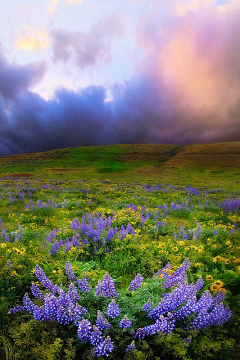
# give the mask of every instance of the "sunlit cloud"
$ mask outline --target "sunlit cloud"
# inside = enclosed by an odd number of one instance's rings
[[[181,94],[182,100],[184,97],[200,108],[204,107],[207,108],[212,108],[216,106],[220,100],[220,96],[219,92],[221,88],[220,84],[224,79],[219,78],[219,74],[213,72],[210,77],[209,75],[211,71],[211,62],[207,59],[201,58],[194,48],[194,39],[188,38],[187,39],[186,34],[181,34],[175,36],[164,48],[162,54],[159,55],[160,62],[159,65],[160,71],[164,70],[165,79],[168,83],[169,87],[174,86]]]
[[[82,2],[82,0],[66,0],[67,4],[81,4]]]
[[[51,0],[47,5],[47,14],[50,14],[48,15],[55,13],[57,9],[57,7],[61,0]],[[74,5],[81,4],[82,2],[82,0],[62,0],[62,2],[66,5]]]
[[[178,14],[178,15],[182,16],[183,15],[189,11],[199,9],[197,8],[201,8],[209,6],[211,4],[217,3],[216,2],[216,0],[199,0],[181,1],[181,0],[176,3],[176,10]]]
[[[38,51],[47,47],[50,43],[48,36],[44,31],[35,30],[28,27],[24,27],[22,30],[22,34],[18,39],[16,45],[16,46],[19,50]]]
[[[51,0],[47,5],[47,14],[51,14],[55,13],[55,12],[57,8],[57,6],[60,0]]]

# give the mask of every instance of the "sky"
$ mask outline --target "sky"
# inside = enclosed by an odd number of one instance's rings
[[[0,156],[21,153],[42,151],[73,146],[98,145],[129,143],[153,143],[190,144],[240,140],[240,0],[8,0],[0,10]]]

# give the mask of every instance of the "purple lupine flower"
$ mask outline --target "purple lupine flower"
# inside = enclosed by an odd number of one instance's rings
[[[54,242],[53,246],[52,244],[52,248],[51,252],[54,256],[55,255],[60,246],[59,242],[55,241],[57,242]]]
[[[136,291],[141,285],[144,279],[140,274],[137,274],[137,275],[134,279],[130,284],[128,288],[128,291]]]
[[[31,291],[34,297],[40,300],[44,300],[44,295],[41,290],[40,290],[36,284],[32,283],[31,287]]]
[[[162,227],[162,221],[160,221],[156,223],[156,226],[159,227],[157,228]]]
[[[56,302],[57,308],[57,309],[56,313],[54,317],[56,320],[57,321],[61,324],[68,324],[70,323],[70,319],[65,308],[63,306],[59,306],[58,303],[59,302]]]
[[[137,329],[137,330],[134,336],[134,337],[140,339],[138,340],[142,340],[144,339],[146,335],[145,330],[144,328],[141,328]]]
[[[36,265],[35,268],[35,274],[40,282],[42,283],[45,288],[46,288],[54,294],[59,294],[60,290],[60,289],[57,285],[53,285],[52,283],[46,275],[42,269],[39,265]]]
[[[174,313],[174,317],[178,320],[184,319],[186,317],[190,314],[191,314],[193,307],[196,302],[196,296],[193,296],[193,298],[191,298],[187,301],[186,305],[181,308]]]
[[[6,270],[7,269],[11,269],[13,266],[12,262],[9,260],[8,259],[5,265]]]
[[[155,309],[153,309],[149,312],[148,317],[157,319],[159,316],[176,309],[182,304],[192,297],[193,294],[195,294],[195,290],[194,285],[192,285],[182,284],[181,286],[177,287],[170,292],[171,293],[164,294],[164,296]]]
[[[131,341],[133,342],[131,344],[127,346],[126,351],[126,352],[130,352],[136,350],[135,341]]]
[[[33,314],[33,318],[41,322],[45,322],[43,321],[48,320],[47,316],[46,315],[44,307],[39,307],[36,309],[35,310]]]
[[[225,293],[221,291],[219,291],[213,300],[212,304],[215,305],[216,305],[222,302],[225,298]]]
[[[71,263],[68,261],[67,260],[65,267],[66,274],[68,278],[70,281],[74,281],[75,277],[75,275],[74,275]]]
[[[70,320],[64,307],[61,305],[60,304],[59,300],[55,296],[51,294],[47,294],[44,299],[44,308],[47,319],[51,321],[55,320],[62,324],[69,324]]]
[[[96,295],[102,297],[107,297],[109,298],[118,296],[116,291],[114,282],[112,277],[106,272],[102,281],[99,281],[97,286],[96,289]]]
[[[96,346],[101,342],[103,341],[103,337],[101,331],[97,328],[99,327],[93,326],[93,331],[91,332],[90,341],[90,342],[92,346]]]
[[[102,281],[100,280],[98,280],[98,283],[96,287],[96,295],[100,297],[104,297],[104,295],[102,289]]]
[[[193,322],[190,325],[193,329],[198,330],[202,329],[202,328],[214,325],[215,326],[221,325],[226,322],[228,321],[231,316],[231,310],[230,310],[222,304],[220,304],[215,306],[211,312],[209,313],[205,311],[200,312]]]
[[[240,208],[240,198],[238,199],[227,199],[217,205],[223,209],[224,212],[229,213],[237,213],[239,208]]]
[[[132,322],[130,321],[126,315],[125,315],[121,321],[119,323],[119,327],[122,328],[126,328],[126,329],[130,327],[131,327]]]
[[[85,292],[87,293],[92,289],[90,285],[89,284],[89,279],[86,277],[82,279],[78,279],[77,282],[78,286],[80,291],[84,293]]]
[[[81,300],[78,294],[77,289],[73,283],[72,282],[69,286],[68,292],[67,292],[66,296],[66,300],[70,303],[76,303],[74,302],[79,301]]]
[[[183,342],[184,342],[188,345],[190,345],[192,340],[192,338],[193,337],[189,336],[185,338],[184,337]]]
[[[167,276],[164,286],[165,288],[169,288],[178,284],[181,283],[185,282],[187,279],[187,271],[190,267],[190,261],[186,258],[181,266],[172,274]]]
[[[172,265],[168,262],[166,266],[159,270],[158,272],[154,274],[152,278],[154,278],[163,274],[164,275],[163,278],[166,278],[167,277],[169,272],[167,271],[172,268]]]
[[[97,345],[97,346],[94,350],[94,354],[96,357],[107,356],[113,351],[114,347],[112,342],[110,336],[106,336],[108,337],[103,341]]]
[[[144,327],[145,336],[151,336],[156,334],[160,332],[162,332],[166,334],[168,334],[174,330],[175,326],[175,320],[170,313],[170,316],[166,317],[165,317],[162,315],[157,319],[155,324],[147,326]]]
[[[58,300],[58,301],[60,305],[68,307],[69,305],[69,299],[72,304],[72,299],[70,299],[68,298],[66,293],[61,289],[60,290]]]
[[[196,314],[204,312],[208,310],[212,305],[214,300],[210,292],[207,290],[202,294],[200,298],[192,307],[192,312],[196,313]]]
[[[98,310],[97,315],[96,325],[99,329],[104,330],[108,330],[110,329],[112,325],[109,323],[108,322],[104,315]]]
[[[33,314],[36,308],[36,306],[31,300],[29,297],[28,293],[26,293],[23,298],[23,304],[26,310],[31,314]]]
[[[107,315],[113,319],[118,316],[120,315],[120,311],[119,307],[116,303],[114,299],[112,299],[110,304],[108,305],[107,314]]]
[[[71,320],[75,322],[75,325],[79,326],[78,325],[80,320],[82,320],[83,315],[87,314],[88,312],[86,308],[81,306],[82,305],[77,304],[74,308],[70,308],[69,312],[68,310],[68,315]]]
[[[90,338],[91,334],[91,330],[92,328],[91,324],[88,320],[84,319],[79,323],[79,324],[77,332],[77,335],[80,340],[86,343]]]
[[[150,311],[152,307],[151,300],[150,299],[143,305],[142,310],[148,312]]]
[[[174,330],[175,326],[175,322],[183,319],[191,314],[192,320],[190,325],[193,329],[198,330],[210,326],[216,326],[224,324],[231,317],[231,310],[223,305],[224,293],[219,292],[214,298],[208,290],[204,292],[197,301],[196,293],[203,287],[203,281],[200,277],[195,284],[188,284],[186,280],[186,273],[188,266],[187,258],[184,263],[173,274],[173,279],[169,274],[167,280],[177,281],[178,285],[170,292],[162,295],[162,298],[156,308],[152,309],[150,300],[143,305],[143,311],[149,311],[148,317],[155,319],[155,323],[136,330],[135,338],[143,339],[147,336],[155,335],[160,332],[168,334]],[[87,320],[83,319],[83,315],[87,313],[86,309],[75,302],[80,300],[77,290],[73,283],[70,284],[67,293],[55,285],[52,284],[41,268],[37,265],[35,269],[38,278],[51,293],[47,294],[43,294],[34,283],[31,288],[33,295],[40,300],[44,300],[44,306],[36,306],[30,299],[27,293],[23,297],[23,306],[18,306],[9,310],[9,314],[25,310],[32,314],[34,318],[40,321],[57,321],[62,324],[68,324],[73,321],[78,328],[78,335],[81,340],[85,342],[90,340],[96,351],[96,356],[103,356],[101,354],[108,356],[107,345],[111,348],[111,338],[110,342],[102,339],[100,330],[108,330],[111,326],[100,311],[98,311],[96,326],[91,332],[91,323]],[[113,298],[108,307],[107,314],[113,319],[120,314],[120,309]],[[125,315],[119,324],[119,328],[127,328],[131,326],[131,322]],[[101,292],[106,296],[109,287],[100,287]],[[111,277],[107,273],[106,282],[111,281]]]
[[[27,308],[24,306],[19,305],[15,307],[10,309],[8,312],[8,314],[12,314],[23,311],[27,311]]]
[[[197,292],[202,289],[202,288],[204,284],[204,282],[202,278],[200,277],[197,281],[195,285],[195,291]]]

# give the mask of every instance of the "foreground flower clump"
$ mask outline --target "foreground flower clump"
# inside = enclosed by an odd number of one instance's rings
[[[182,265],[170,273],[171,266],[170,262],[153,276],[154,280],[148,279],[144,280],[139,273],[125,291],[117,293],[113,278],[106,272],[103,280],[98,282],[95,292],[91,288],[87,278],[76,280],[71,263],[67,262],[65,268],[67,277],[71,282],[67,288],[61,287],[52,283],[40,266],[36,265],[35,274],[39,281],[49,292],[42,292],[37,285],[32,284],[31,291],[39,305],[35,304],[26,292],[23,298],[23,305],[12,308],[8,313],[15,313],[21,311],[27,311],[37,320],[41,322],[57,322],[64,325],[74,324],[77,328],[77,335],[80,341],[91,347],[93,356],[98,357],[107,356],[114,351],[114,342],[109,334],[114,335],[114,329],[118,329],[134,339],[141,341],[147,337],[159,334],[168,334],[180,328],[186,330],[190,329],[199,330],[211,326],[219,326],[228,321],[231,316],[231,310],[222,303],[226,295],[220,290],[214,298],[208,290],[201,291],[205,283],[201,277],[194,283],[189,284],[187,271],[190,267],[190,261],[186,258]],[[128,306],[132,308],[136,307],[133,294],[144,285],[147,289],[149,283],[154,281],[161,290],[162,294],[153,305],[150,299],[142,305],[141,311],[136,311],[134,319],[122,312],[121,305],[126,309],[124,302],[128,301]],[[99,309],[95,308],[96,317],[83,305],[88,304],[91,309],[96,302],[96,298],[103,302],[98,304],[103,307],[103,312]],[[137,350],[133,340],[126,348],[127,352]],[[146,313],[145,326],[139,326],[141,316]]]
[[[178,360],[210,358],[214,360],[229,358],[233,360],[239,360],[240,278],[240,210],[239,193],[230,190],[201,188],[195,181],[196,188],[189,186],[137,180],[132,183],[128,181],[96,180],[58,180],[10,178],[0,180],[0,291],[1,295],[0,310],[0,357],[9,358],[9,348],[16,359],[43,360],[60,360],[91,359],[101,353],[114,346],[112,352],[108,351],[110,359],[128,360],[171,359]],[[223,297],[225,293],[224,305],[229,305],[232,311],[231,320],[219,327],[204,325],[219,321],[219,316],[227,309],[218,304],[216,313],[212,312],[215,305],[210,301]],[[16,315],[8,316],[8,310],[19,304],[18,311],[32,303],[31,313],[24,311]],[[90,334],[78,330],[81,320],[89,321],[91,327]],[[203,287],[198,292],[192,291],[191,283],[195,284],[199,278],[204,279]],[[165,304],[179,301],[178,296],[187,298],[176,309]],[[24,295],[30,286],[35,298]],[[202,308],[195,308],[204,293]],[[86,329],[88,323],[83,322],[82,327]],[[190,269],[188,260],[181,265],[187,257],[191,263]],[[186,316],[180,317],[181,308]],[[166,326],[170,332],[161,330]],[[19,303],[24,296],[24,304]]]

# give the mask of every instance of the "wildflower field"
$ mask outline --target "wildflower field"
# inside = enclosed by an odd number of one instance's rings
[[[221,178],[226,187],[213,187],[214,179],[202,186],[204,181],[199,171],[199,181],[194,179],[191,184],[161,181],[154,178],[147,180],[138,176],[121,180],[121,173],[111,164],[118,173],[115,180],[112,170],[106,175],[102,169],[98,180],[80,172],[69,178],[47,179],[40,176],[33,178],[25,176],[26,164],[17,163],[15,158],[14,163],[20,175],[6,176],[0,180],[0,320],[1,324],[0,343],[0,359],[15,360],[93,359],[97,358],[122,359],[239,359],[240,349],[240,201],[237,185]],[[170,153],[171,162],[178,151]]]

